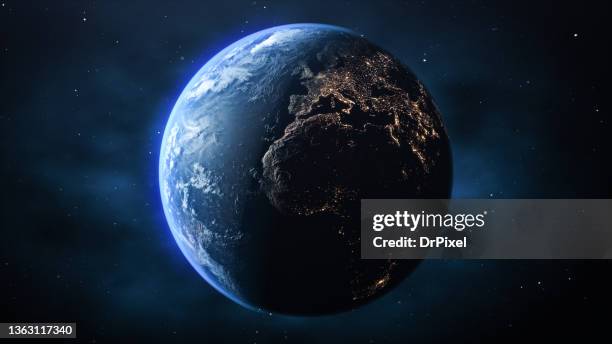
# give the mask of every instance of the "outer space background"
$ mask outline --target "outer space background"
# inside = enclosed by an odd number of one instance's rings
[[[612,302],[609,261],[426,261],[396,289],[376,301],[348,313],[309,318],[254,313],[237,305],[214,290],[191,268],[171,236],[161,208],[157,177],[158,155],[165,123],[179,93],[198,69],[219,50],[248,34],[271,26],[299,22],[320,22],[351,28],[395,55],[417,74],[436,99],[450,136],[454,163],[454,198],[611,198],[610,87],[609,12],[604,3],[525,1],[249,1],[85,1],[75,2],[1,0],[0,13],[0,166],[0,322],[75,321],[81,342],[133,341],[274,342],[386,343],[390,342],[511,340],[520,338],[548,340],[605,333]]]

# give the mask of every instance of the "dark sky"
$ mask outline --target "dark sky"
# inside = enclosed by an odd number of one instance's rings
[[[435,97],[447,126],[454,153],[454,197],[531,198],[611,198],[611,171],[609,13],[603,2],[487,1],[183,1],[85,1],[77,2],[0,0],[0,126],[1,154],[0,321],[77,321],[80,340],[104,342],[125,339],[226,341],[231,342],[348,342],[471,341],[499,335],[506,339],[535,332],[548,338],[598,329],[599,313],[611,305],[609,276],[612,263],[591,261],[436,261],[424,262],[412,276],[383,298],[351,312],[331,316],[305,318],[260,314],[244,309],[213,290],[190,266],[176,246],[162,213],[157,182],[158,153],[164,125],[178,95],[194,73],[219,50],[247,34],[276,25],[299,22],[328,23],[351,28],[392,53],[414,71]]]

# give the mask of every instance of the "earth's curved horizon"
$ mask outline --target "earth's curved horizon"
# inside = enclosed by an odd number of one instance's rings
[[[334,313],[354,308],[383,294],[405,278],[417,265],[419,261],[361,260],[359,238],[359,201],[364,198],[449,198],[452,183],[450,146],[440,115],[427,90],[414,75],[390,54],[347,29],[323,24],[290,24],[271,28],[249,35],[225,48],[206,63],[189,82],[176,102],[165,129],[160,156],[159,177],[162,202],[169,226],[182,252],[202,277],[223,294],[246,307],[278,313],[306,315]]]

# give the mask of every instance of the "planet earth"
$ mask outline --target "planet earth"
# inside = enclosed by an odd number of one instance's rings
[[[203,278],[224,295],[244,306],[268,312],[307,315],[334,313],[352,309],[382,295],[409,275],[418,264],[419,260],[365,260],[360,256],[360,200],[368,198],[448,198],[451,187],[451,158],[448,138],[439,113],[429,93],[416,76],[390,54],[347,29],[321,24],[295,24],[275,27],[246,36],[219,52],[197,72],[180,95],[167,122],[160,153],[159,176],[162,203],[170,229],[184,255]]]

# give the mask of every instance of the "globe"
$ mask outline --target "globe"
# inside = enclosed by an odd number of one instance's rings
[[[376,260],[360,259],[360,200],[371,198],[448,198],[451,186],[451,162],[449,142],[438,111],[429,93],[414,75],[390,54],[347,29],[321,24],[294,24],[275,27],[249,35],[225,48],[204,65],[186,86],[171,112],[164,134],[160,152],[159,177],[162,204],[171,231],[185,257],[207,282],[227,297],[251,309],[288,314],[315,315],[350,310],[384,294],[411,273],[420,261],[414,260]]]

